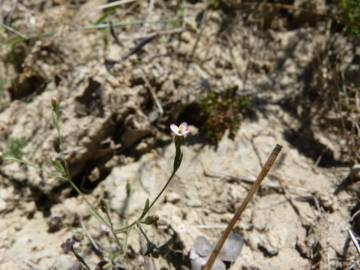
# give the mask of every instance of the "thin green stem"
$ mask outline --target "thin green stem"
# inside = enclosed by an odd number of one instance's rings
[[[173,171],[171,175],[159,193],[152,202],[149,206],[146,211],[143,215],[144,218],[146,215],[151,209],[161,196],[167,188],[171,182],[181,164],[182,160],[182,155],[181,146],[183,142],[184,137],[175,137],[175,149],[176,151],[174,161]]]
[[[156,197],[149,206],[146,212],[142,215],[142,219],[144,218],[149,211],[154,205],[158,200],[167,188],[171,181],[175,175],[175,170],[169,178],[165,185],[164,185],[162,189]],[[141,222],[140,218],[130,224],[122,228],[118,229],[115,230],[116,233],[120,233],[123,232],[132,227],[135,225],[137,225]]]
[[[173,172],[162,189],[156,197],[149,206],[146,212],[147,214],[150,210],[158,200],[167,188],[171,182],[171,181],[175,175],[176,171],[173,171]],[[146,215],[145,213],[144,217]]]
[[[174,164],[173,171],[169,178],[161,190],[155,198],[149,205],[147,208],[145,205],[145,208],[143,212],[139,218],[130,224],[122,228],[115,230],[116,233],[120,233],[125,231],[129,229],[135,225],[139,226],[139,225],[146,216],[147,214],[152,208],[162,195],[165,191],[171,182],[175,175],[180,165],[182,160],[182,156],[181,147],[183,140],[184,139],[180,137],[176,137],[175,140],[175,146],[176,152],[174,160]]]
[[[150,239],[148,237],[142,227],[138,222],[136,225],[144,237],[146,239],[147,243],[151,243]]]
[[[203,14],[202,18],[201,19],[199,32],[198,30],[197,35],[194,46],[193,47],[189,57],[189,60],[193,58],[197,49],[199,42],[205,28],[206,21],[208,16],[208,9],[206,9]]]
[[[121,228],[115,230],[116,233],[121,233],[130,229],[139,222],[139,219],[136,220],[128,225],[125,226]]]
[[[24,165],[32,167],[38,170],[40,169],[34,164],[25,160],[16,158],[11,156],[7,157],[6,156],[2,158],[4,159],[2,160],[8,161],[12,161],[17,162],[21,164],[25,164]]]
[[[148,24],[169,23],[173,21],[173,18],[164,18],[166,19],[156,20],[152,20],[148,21],[138,20],[127,22],[115,22],[111,24],[109,23],[92,24],[88,25],[72,27],[69,32],[78,32],[86,30],[92,30],[107,29],[111,27],[120,27],[129,25]],[[11,41],[26,40],[34,40],[53,36],[60,31],[48,31],[50,32],[41,33],[37,33],[30,35],[27,36],[23,35],[22,36],[18,35],[18,37],[14,39],[12,38],[7,40],[7,42]]]
[[[77,186],[72,180],[70,171],[68,163],[65,158],[62,147],[63,141],[64,143],[63,137],[61,131],[60,120],[59,122],[60,114],[60,109],[58,104],[53,108],[52,115],[53,125],[57,132],[57,134],[59,142],[59,153],[62,166],[64,169],[62,177],[64,181],[65,180],[70,183],[70,184],[73,188],[81,197],[86,203],[90,209],[91,213],[101,222],[104,224],[111,230],[111,226],[110,225],[98,212],[87,199],[83,194],[79,188]]]
[[[85,233],[86,236],[91,243],[91,244],[96,251],[100,253],[104,253],[103,252],[98,245],[89,232],[82,220],[80,220],[80,222],[82,229]]]
[[[120,242],[120,241],[115,232],[114,228],[110,214],[109,208],[107,203],[105,201],[105,212],[109,222],[110,228],[110,230],[112,234],[115,239],[115,240],[120,252],[123,252],[123,247]]]
[[[91,269],[88,265],[84,259],[75,249],[76,248],[72,248],[71,251],[72,251],[74,255],[87,270],[91,270]]]
[[[23,39],[27,39],[27,36],[23,34],[17,30],[10,26],[2,23],[0,21],[0,26],[4,28],[10,32],[14,33],[15,34],[19,37]]]
[[[90,209],[91,213],[101,222],[103,223],[110,228],[110,226],[108,222],[100,215],[88,200],[83,194],[73,181],[71,179],[64,177],[62,177],[62,179],[68,181],[72,187],[81,197],[83,201],[87,204]]]

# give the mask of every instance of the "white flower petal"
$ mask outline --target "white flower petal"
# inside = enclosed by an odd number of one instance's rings
[[[177,125],[173,124],[171,124],[170,127],[171,131],[176,135],[180,136],[179,129],[179,127]]]

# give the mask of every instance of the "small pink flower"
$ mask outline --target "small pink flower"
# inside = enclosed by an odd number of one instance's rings
[[[173,132],[175,136],[185,137],[190,134],[190,130],[188,125],[185,121],[178,126],[174,124],[171,124],[170,127],[171,131]]]

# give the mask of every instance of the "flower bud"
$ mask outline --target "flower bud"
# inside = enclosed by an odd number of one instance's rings
[[[51,98],[51,102],[53,110],[57,110],[59,103],[58,98],[54,96]]]

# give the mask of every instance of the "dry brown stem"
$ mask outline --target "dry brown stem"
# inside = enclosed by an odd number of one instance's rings
[[[237,210],[234,216],[228,225],[211,254],[206,264],[203,268],[203,270],[210,270],[221,250],[226,240],[235,226],[237,222],[240,218],[242,214],[263,180],[266,176],[270,170],[282,148],[283,147],[277,144],[273,150],[265,164],[259,174],[256,180],[249,191],[246,197],[240,206]]]

